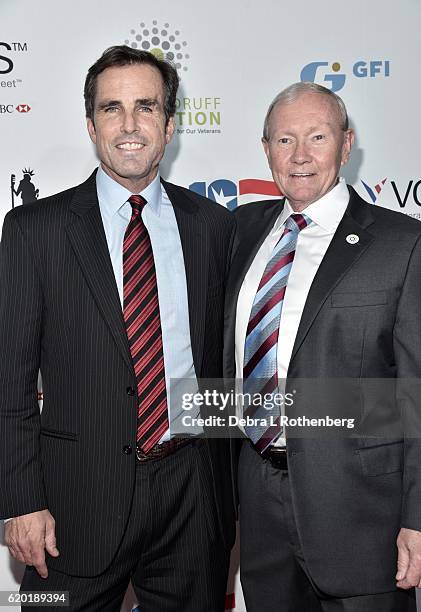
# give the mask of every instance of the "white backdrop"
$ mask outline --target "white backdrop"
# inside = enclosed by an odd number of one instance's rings
[[[32,199],[37,189],[41,198],[83,181],[98,162],[86,132],[82,91],[86,71],[106,47],[127,42],[160,53],[173,53],[182,78],[177,110],[177,132],[167,152],[162,172],[164,177],[205,194],[229,208],[275,192],[260,143],[262,123],[269,102],[281,88],[300,80],[313,80],[336,90],[346,103],[357,138],[352,157],[343,174],[366,200],[421,219],[421,177],[418,145],[421,135],[418,109],[421,6],[419,0],[402,0],[397,4],[391,0],[355,0],[351,3],[323,0],[294,3],[277,0],[216,0],[212,2],[156,0],[152,3],[130,0],[118,3],[105,0],[75,0],[65,3],[48,0],[0,0],[0,218],[13,206]],[[17,588],[22,569],[9,560],[7,550],[0,546],[0,590]],[[245,611],[241,593],[233,578],[228,589],[236,611]],[[11,176],[15,176],[14,188],[18,193],[12,203]]]

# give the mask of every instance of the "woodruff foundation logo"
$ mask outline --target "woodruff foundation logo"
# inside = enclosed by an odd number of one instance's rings
[[[188,71],[188,63],[190,56],[186,49],[188,45],[181,35],[180,30],[174,29],[168,22],[160,26],[157,20],[154,20],[151,27],[144,22],[140,23],[138,30],[133,29],[130,31],[131,39],[125,39],[125,44],[133,48],[151,52],[158,58],[168,60],[180,71]]]
[[[130,38],[125,39],[124,43],[132,48],[150,52],[158,58],[170,61],[178,71],[179,76],[188,71],[190,56],[188,43],[180,31],[166,21],[161,23],[157,20],[153,20],[151,24],[142,21],[136,29],[130,29]],[[177,135],[195,135],[199,136],[221,134],[221,97],[213,95],[206,95],[184,96],[179,92],[176,102],[175,122]]]

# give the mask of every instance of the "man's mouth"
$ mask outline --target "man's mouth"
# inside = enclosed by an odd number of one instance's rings
[[[315,173],[291,173],[290,176],[296,178],[305,178],[315,176]]]
[[[121,143],[116,145],[116,148],[124,150],[132,151],[133,150],[138,150],[142,149],[145,145],[143,143],[131,142],[124,142],[126,143]]]

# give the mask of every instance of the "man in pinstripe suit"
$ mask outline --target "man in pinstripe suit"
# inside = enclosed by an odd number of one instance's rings
[[[7,213],[3,229],[0,266],[0,328],[4,358],[0,373],[1,394],[0,421],[4,443],[0,460],[1,487],[0,516],[9,518],[4,531],[11,554],[27,565],[21,589],[69,591],[71,610],[118,611],[130,578],[143,611],[223,611],[229,552],[235,537],[229,450],[223,440],[206,440],[200,437],[174,438],[171,424],[180,408],[167,402],[169,379],[221,377],[224,286],[235,225],[228,212],[196,194],[159,179],[159,163],[172,136],[178,78],[174,68],[150,54],[123,46],[109,48],[89,70],[84,89],[88,130],[102,164],[82,185]],[[44,409],[39,415],[36,388],[39,369],[43,378]]]

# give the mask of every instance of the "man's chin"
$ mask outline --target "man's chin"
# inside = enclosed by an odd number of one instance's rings
[[[321,197],[313,192],[303,191],[298,193],[297,192],[289,194],[285,193],[286,198],[294,210],[302,210],[317,200]]]
[[[134,167],[130,165],[124,165],[116,166],[112,167],[106,166],[102,163],[102,167],[105,172],[112,178],[116,180],[123,180],[137,182],[148,176],[151,172],[144,168]]]
[[[105,172],[114,180],[133,193],[138,193],[144,189],[153,181],[156,176],[158,171],[158,167],[149,169],[141,168],[143,169],[138,168],[116,167],[112,168],[108,167],[104,167],[104,164],[101,164]]]

